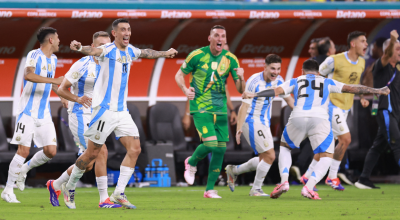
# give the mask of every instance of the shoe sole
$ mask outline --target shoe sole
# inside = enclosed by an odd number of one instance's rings
[[[233,182],[232,184],[230,180],[231,178],[233,179],[229,173],[228,175],[228,166],[226,166],[225,169],[228,179],[227,182],[229,184],[227,184],[231,191],[232,192],[234,192],[235,186]]]
[[[360,189],[372,189],[372,187],[367,186],[358,182],[355,183],[355,187],[356,187]]]
[[[186,175],[185,174],[187,170],[186,169],[186,164],[188,164],[188,160],[191,158],[189,156],[186,160],[185,158],[184,164],[185,168],[184,174],[184,178],[187,184],[189,185],[193,185],[194,184],[194,180],[193,179],[193,183],[188,183],[190,182],[186,179]]]
[[[60,206],[58,203],[58,205],[54,205],[52,202],[52,201],[51,197],[52,199],[52,194],[50,190],[51,184],[51,183],[49,180],[46,184],[48,190],[50,194],[50,199],[49,197],[50,202],[54,208],[55,207]]]
[[[275,194],[275,195],[271,193],[270,198],[275,199],[279,198],[282,194],[287,192],[289,190],[283,190],[279,192]]]
[[[339,172],[337,176],[345,183],[349,185],[354,185],[344,174],[340,173]]]

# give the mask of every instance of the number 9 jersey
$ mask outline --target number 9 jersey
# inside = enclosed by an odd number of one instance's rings
[[[309,117],[318,118],[329,119],[329,93],[341,93],[342,88],[345,84],[332,79],[328,79],[320,76],[310,74],[308,75],[303,75],[299,77],[286,82],[279,86],[284,89],[286,95],[287,94],[294,93],[294,108],[290,118],[303,117]]]

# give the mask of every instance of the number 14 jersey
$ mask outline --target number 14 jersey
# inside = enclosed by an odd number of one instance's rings
[[[309,74],[310,75],[303,75],[297,78],[292,79],[279,86],[285,90],[285,94],[293,93],[295,101],[293,106],[295,106],[290,117],[290,118],[303,117],[314,117],[321,118],[329,120],[329,110],[328,106],[329,102],[329,93],[342,93],[342,88],[345,84],[342,83],[335,80],[325,78],[321,76]]]

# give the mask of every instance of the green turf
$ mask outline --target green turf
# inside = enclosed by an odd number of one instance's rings
[[[27,189],[23,192],[14,191],[22,204],[9,204],[0,200],[0,219],[50,219],[57,220],[66,219],[70,220],[87,219],[150,219],[154,220],[163,219],[181,219],[186,220],[203,219],[207,220],[214,219],[308,219],[400,219],[400,186],[383,184],[379,190],[360,190],[354,187],[348,186],[344,192],[334,191],[326,186],[318,185],[321,201],[314,201],[306,199],[300,196],[301,186],[291,186],[290,191],[277,200],[268,198],[248,197],[249,187],[236,187],[234,194],[226,187],[216,187],[223,199],[203,199],[203,191],[205,187],[139,188],[127,188],[126,193],[130,201],[138,207],[136,210],[120,209],[98,209],[97,204],[99,196],[96,188],[78,188],[75,197],[77,209],[73,210],[68,209],[60,197],[60,207],[52,207],[48,199],[48,193],[45,188],[35,189]],[[263,186],[264,192],[272,192],[273,186]],[[109,192],[113,192],[113,188],[109,188]]]

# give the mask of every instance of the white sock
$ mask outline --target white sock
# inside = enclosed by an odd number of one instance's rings
[[[13,193],[13,187],[16,180],[21,170],[21,168],[26,158],[24,158],[21,156],[17,154],[15,154],[9,166],[8,176],[6,186],[4,190],[5,192],[9,193]]]
[[[114,192],[116,194],[120,194],[124,192],[127,184],[130,179],[132,176],[134,172],[134,168],[132,168],[120,165],[120,175],[118,179],[117,185]]]
[[[317,183],[324,177],[328,170],[332,162],[332,158],[326,157],[322,157],[316,165],[313,172],[306,185],[308,188],[308,189],[312,190]]]
[[[332,159],[332,163],[330,167],[329,176],[330,179],[334,179],[337,178],[337,174],[339,169],[339,167],[341,163],[342,162],[334,159]]]
[[[305,175],[305,177],[309,179],[315,167],[315,165],[319,162],[317,161],[314,159],[313,159],[310,165],[309,166],[309,167],[304,175]]]
[[[100,198],[100,203],[104,202],[105,200],[109,198],[107,188],[108,190],[108,187],[107,176],[102,176],[100,177],[96,177],[97,187],[99,192]]]
[[[70,177],[66,185],[66,188],[71,190],[76,188],[76,185],[79,180],[83,175],[85,171],[80,169],[75,165],[74,166],[71,173]]]
[[[258,165],[257,168],[256,174],[254,182],[252,189],[261,189],[262,183],[263,183],[266,176],[271,166],[271,165],[267,163],[263,160],[261,160]]]
[[[278,166],[279,164],[279,168],[281,179],[281,183],[288,181],[289,174],[289,170],[291,166],[292,163],[291,150],[286,147],[282,146],[280,146],[279,161]]]
[[[66,182],[68,182],[68,181],[70,177],[67,172],[66,170],[65,172],[63,172],[61,176],[53,182],[53,186],[55,190],[61,190],[61,185]]]
[[[32,169],[41,165],[52,159],[50,158],[49,158],[44,154],[43,150],[36,152],[35,154],[31,159],[22,166],[21,170],[21,174],[25,175],[27,173]]]
[[[235,170],[234,168],[234,171],[235,175],[239,175],[243,173],[254,171],[256,170],[259,163],[259,157],[255,157],[240,165],[237,165]]]

